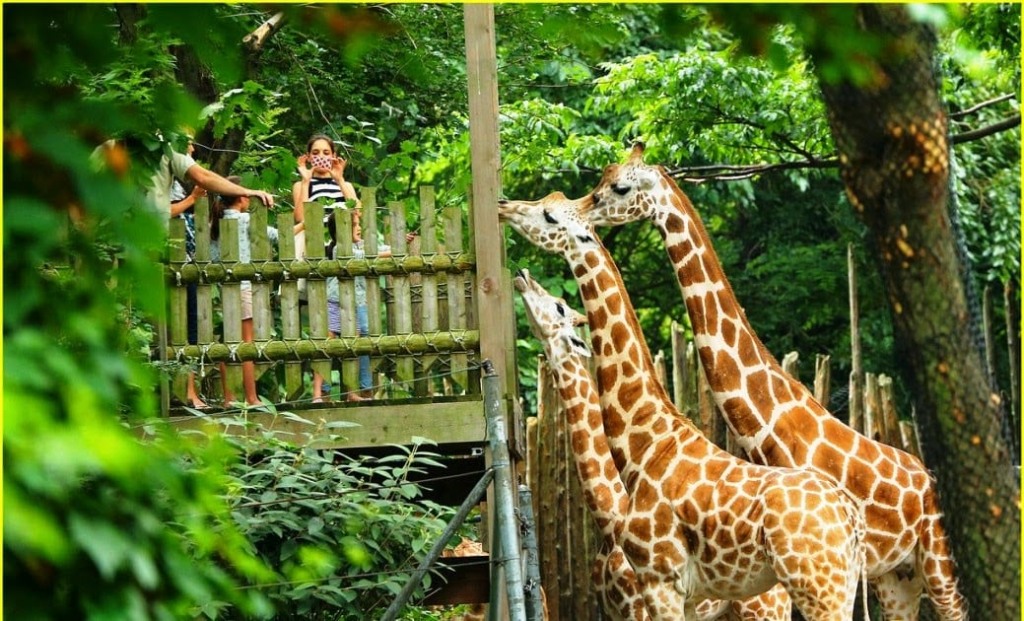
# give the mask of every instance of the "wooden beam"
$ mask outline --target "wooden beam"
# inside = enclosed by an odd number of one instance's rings
[[[485,424],[482,401],[477,400],[464,401],[390,404],[366,406],[357,404],[301,410],[285,413],[252,412],[234,415],[229,419],[215,415],[200,417],[170,417],[169,422],[176,430],[216,430],[220,427],[226,433],[238,436],[258,436],[269,430],[278,433],[281,440],[304,445],[312,436],[314,448],[351,448],[381,446],[392,444],[411,445],[413,436],[425,437],[440,444],[483,441],[485,437]],[[228,422],[244,418],[251,424],[248,428]],[[331,423],[351,423],[357,426],[332,427]],[[332,433],[339,437],[331,438]]]

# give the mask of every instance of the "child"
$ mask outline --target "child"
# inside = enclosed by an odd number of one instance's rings
[[[249,216],[250,197],[246,196],[222,196],[211,206],[211,260],[220,262],[220,224],[222,220],[231,219],[238,221],[239,250],[239,262],[250,263]],[[252,297],[251,281],[241,281],[242,319],[242,337],[244,342],[252,342],[254,338]],[[255,383],[255,367],[253,361],[245,361],[243,365],[243,383],[247,405],[260,405],[261,401],[257,395]],[[236,400],[226,383],[225,366],[222,362],[221,369],[225,402],[230,403]],[[238,183],[242,180],[236,176],[228,176],[227,180]]]

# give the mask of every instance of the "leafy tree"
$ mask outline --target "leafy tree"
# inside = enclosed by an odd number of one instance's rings
[[[961,568],[960,583],[973,607],[993,617],[1015,619],[1020,613],[1016,585],[1019,581],[1019,506],[1015,500],[1020,482],[1011,464],[1010,446],[1001,426],[1006,417],[998,393],[986,371],[969,308],[970,287],[966,288],[949,217],[948,158],[945,118],[933,72],[934,36],[927,25],[915,21],[903,7],[862,7],[857,14],[868,37],[886,39],[893,46],[873,61],[873,80],[862,84],[848,76],[836,81],[822,74],[822,88],[841,155],[841,172],[855,210],[870,229],[887,293],[891,299],[896,343],[906,360],[905,376],[911,383],[929,465],[938,472],[939,486],[947,507],[946,522]]]

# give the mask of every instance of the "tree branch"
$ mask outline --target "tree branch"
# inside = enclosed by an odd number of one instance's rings
[[[285,20],[285,16],[283,12],[278,12],[271,17],[253,31],[244,37],[242,41],[245,46],[252,52],[256,52],[260,51],[265,43],[283,24]]]
[[[1021,114],[1016,115],[1002,120],[985,127],[953,135],[950,140],[951,144],[956,144],[973,141],[999,132],[1019,126],[1021,122]]]
[[[992,105],[1011,99],[1016,96],[1014,93],[1008,93],[997,97],[977,104],[967,109],[948,114],[950,119],[959,119],[974,113],[983,108]]]

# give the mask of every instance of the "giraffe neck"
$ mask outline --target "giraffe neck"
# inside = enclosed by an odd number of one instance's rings
[[[580,356],[574,355],[566,358],[552,368],[568,424],[574,461],[588,507],[606,538],[614,538],[624,526],[623,517],[627,512],[629,500],[612,456],[604,428],[598,394]]]
[[[786,406],[798,402],[813,402],[812,412],[825,412],[802,384],[790,378],[758,338],[733,292],[701,221],[689,200],[669,177],[663,181],[671,188],[667,204],[660,204],[653,219],[662,236],[675,270],[692,325],[695,343],[715,399],[745,449],[751,449],[752,436],[764,437],[764,429],[771,429]]]
[[[592,348],[597,364],[597,380],[605,431],[615,462],[630,488],[632,468],[641,463],[644,454],[655,442],[669,431],[685,439],[687,450],[699,455],[711,449],[710,445],[687,419],[670,415],[675,409],[657,378],[653,361],[619,272],[606,249],[599,244],[571,253],[567,257],[579,285],[591,330]]]

